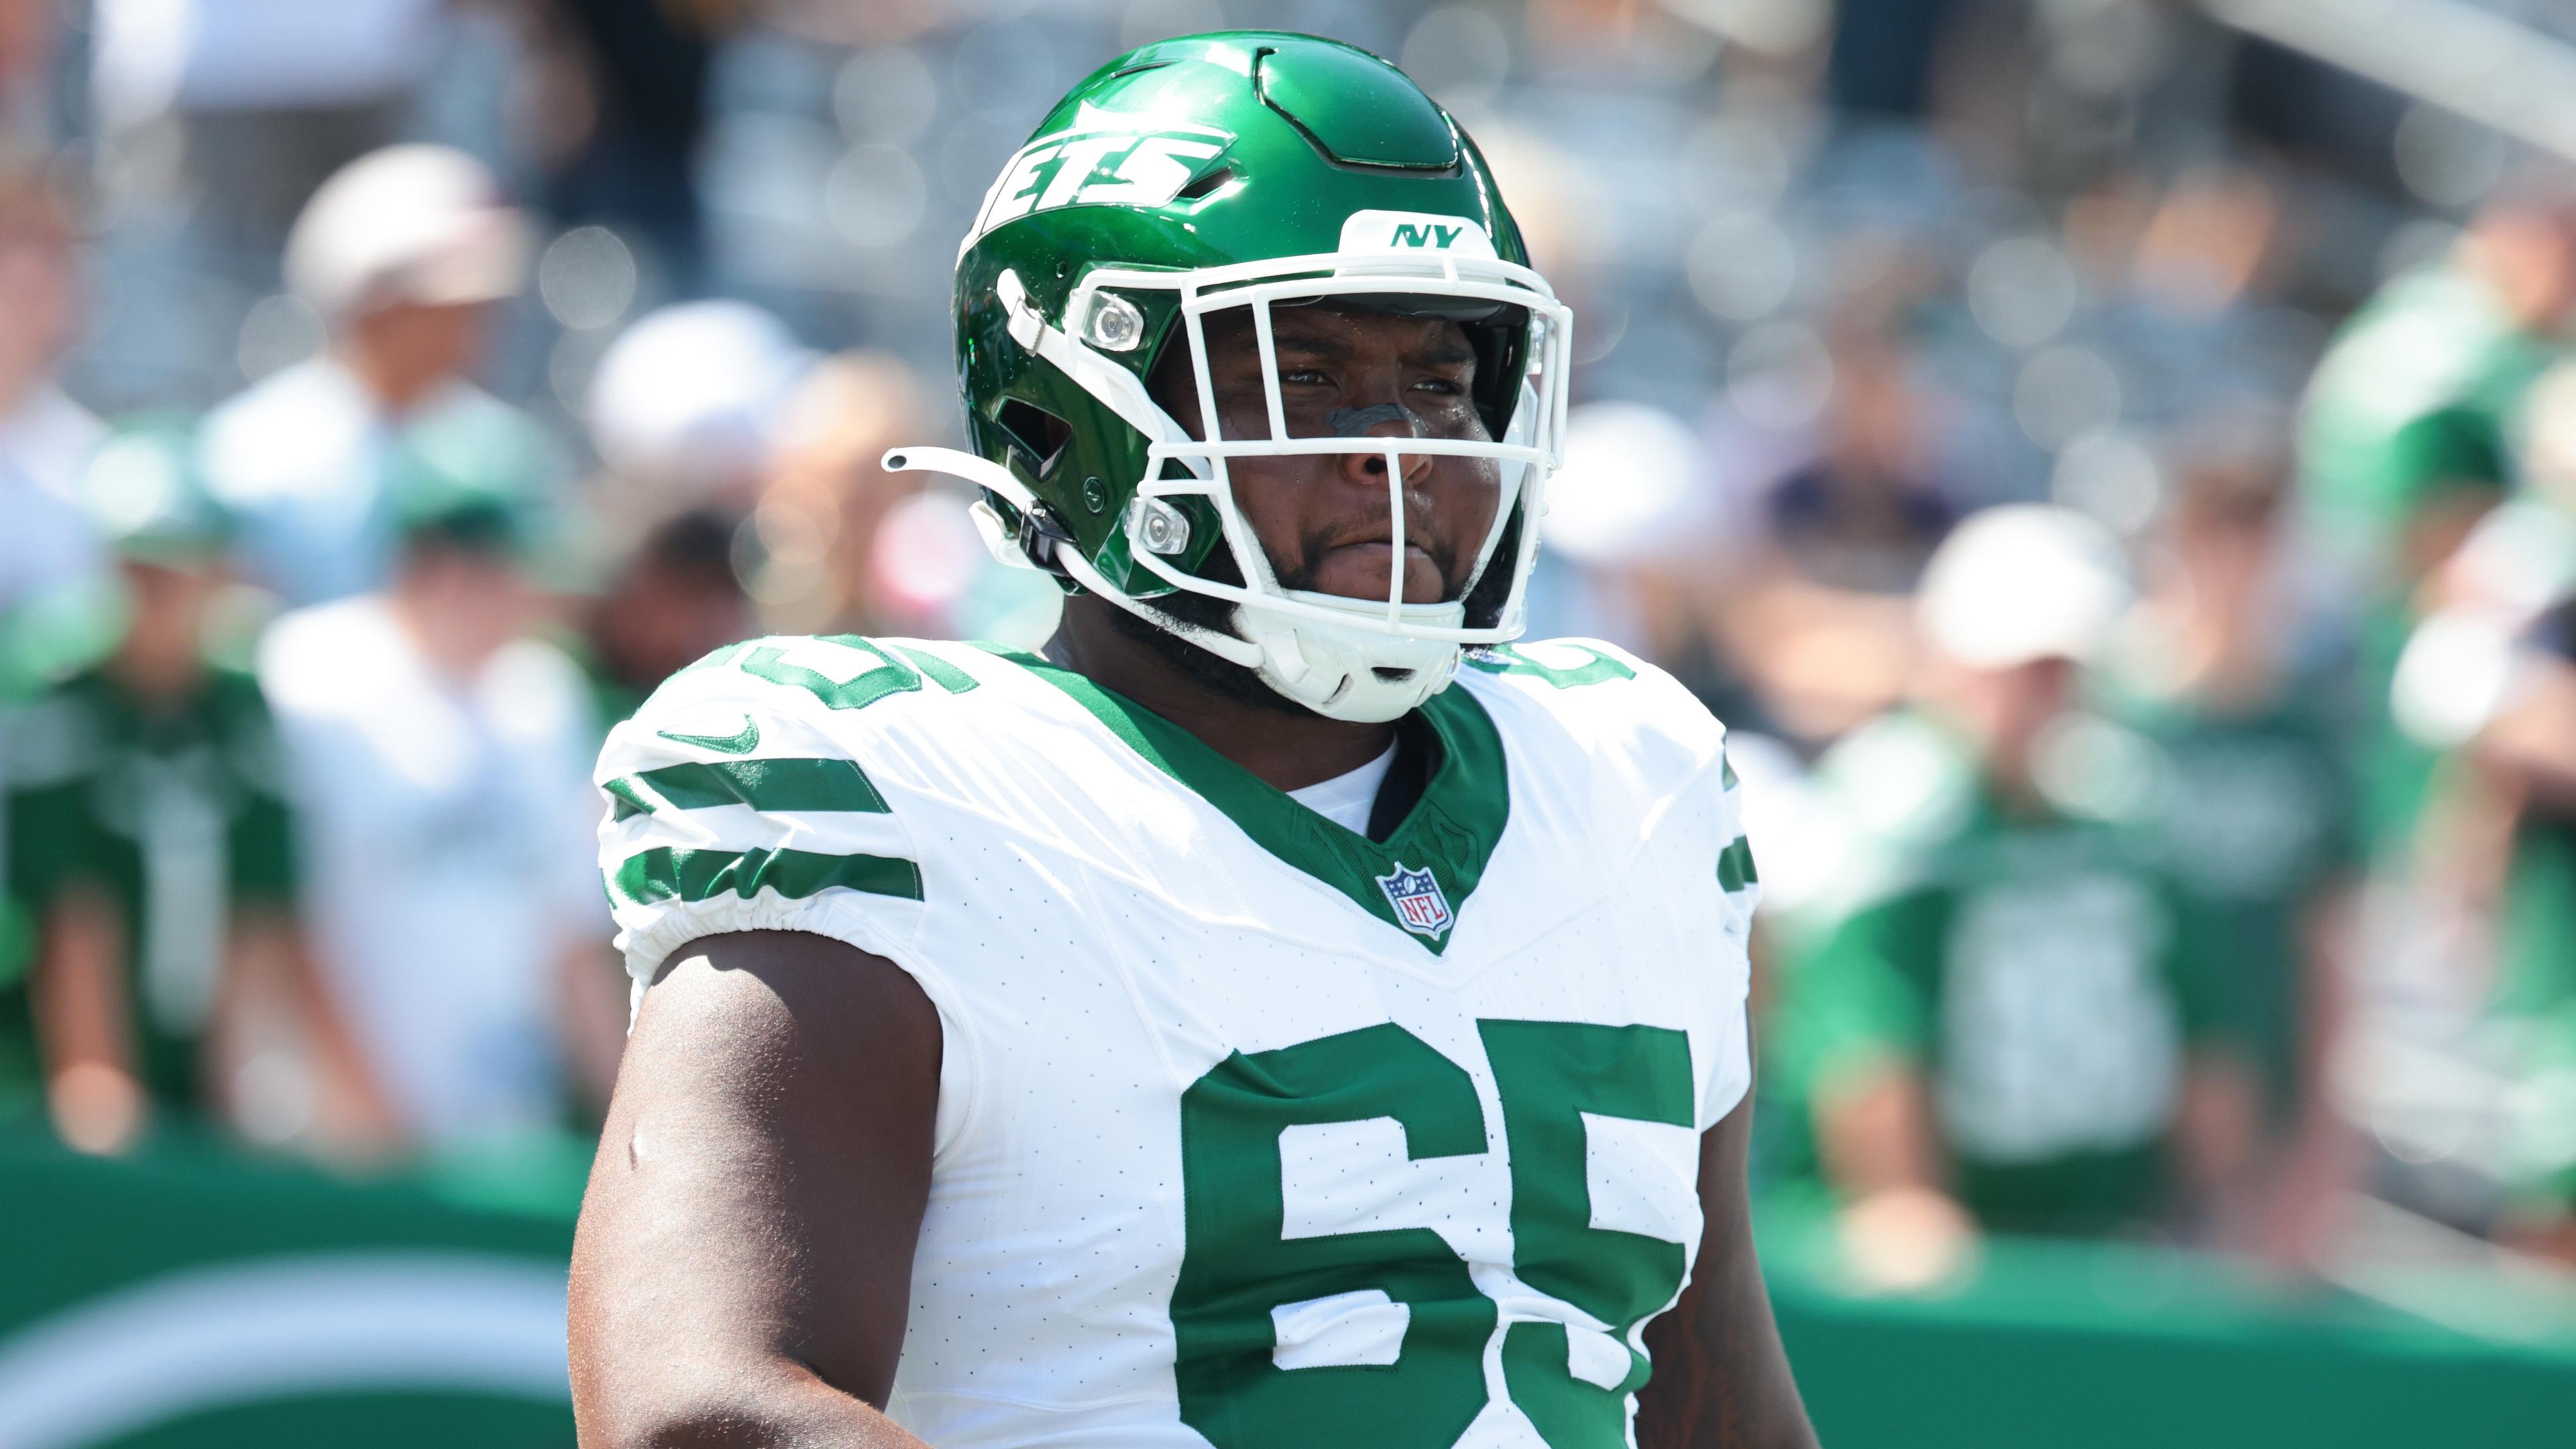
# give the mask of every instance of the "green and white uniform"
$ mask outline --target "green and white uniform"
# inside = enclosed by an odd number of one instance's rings
[[[2168,776],[2152,809],[2165,874],[2180,886],[2187,909],[2184,949],[2259,1071],[2275,1121],[2289,1123],[2302,1107],[2304,1060],[2314,1012],[2309,969],[2317,910],[2361,868],[2354,808],[2355,780],[2345,739],[2327,707],[2340,698],[2329,681],[2299,676],[2266,702],[2235,712],[2172,697],[2132,696],[2115,701],[2119,718],[2155,745]]]
[[[1746,1092],[1746,935],[1756,892],[1720,726],[1670,678],[1606,646],[1566,640],[1480,653],[1419,710],[1442,755],[1417,805],[1383,844],[1327,821],[1145,710],[1039,660],[960,645],[844,639],[768,639],[726,649],[673,679],[608,741],[597,778],[611,799],[601,858],[637,983],[700,936],[751,929],[812,931],[880,955],[914,976],[937,1008],[944,1033],[933,1174],[891,1415],[940,1446],[1615,1446],[1629,1443],[1646,1324],[1682,1291],[1699,1238],[1698,1141]]]
[[[1837,1078],[1889,1060],[1921,1066],[1960,1200],[1984,1223],[1999,1230],[2092,1233],[2150,1220],[2165,1183],[2164,1144],[2179,1098],[2187,1044],[2216,1032],[2222,1013],[2184,953],[2184,899],[2161,871],[2145,823],[2064,809],[2008,814],[1982,785],[1964,744],[1922,716],[1901,713],[1863,728],[1826,756],[1819,773],[1861,829],[1839,901],[1821,910],[1789,985],[1782,1015],[1795,1075],[1809,1093],[1825,1094]]]
[[[275,728],[256,681],[237,671],[211,667],[195,696],[170,708],[154,708],[96,669],[70,678],[5,720],[10,888],[38,920],[66,890],[89,889],[120,914],[125,932],[126,993],[134,1008],[136,1057],[143,1082],[166,1106],[201,1106],[200,1042],[210,1022],[233,913],[246,909],[293,913],[300,880]]]

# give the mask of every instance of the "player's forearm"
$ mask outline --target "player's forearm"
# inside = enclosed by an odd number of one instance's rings
[[[302,1024],[342,1120],[338,1126],[352,1138],[347,1149],[364,1153],[390,1152],[400,1146],[401,1122],[349,1020],[323,978],[321,965],[293,917],[281,912],[262,912],[245,921],[236,942],[237,960],[281,991]]]
[[[1857,1069],[1841,1080],[1821,1085],[1817,1094],[1815,1126],[1827,1176],[1847,1196],[1857,1201],[1893,1191],[1942,1191],[1925,1086],[1917,1070],[1890,1061]]]
[[[135,1070],[131,1046],[130,1003],[125,997],[118,962],[123,938],[106,903],[83,894],[67,897],[50,913],[34,977],[34,1002],[49,1108],[57,1130],[68,1144],[87,1152],[117,1152],[131,1145],[143,1127],[150,1106]]]
[[[2182,1101],[2176,1119],[2175,1146],[2185,1181],[2203,1208],[2226,1211],[2256,1162],[2258,1147],[2259,1095],[2250,1066],[2233,1051],[2206,1049],[2195,1054],[2185,1076]]]

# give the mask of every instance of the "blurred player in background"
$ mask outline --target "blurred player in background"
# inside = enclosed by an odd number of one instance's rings
[[[351,1125],[364,1136],[383,1131],[381,1099],[318,979],[296,918],[303,878],[274,729],[256,681],[207,660],[209,607],[226,581],[227,521],[207,497],[194,466],[194,428],[175,418],[142,418],[126,424],[96,455],[84,491],[117,557],[125,607],[122,633],[107,659],[61,682],[7,722],[12,889],[31,908],[40,930],[33,985],[52,1112],[65,1141],[94,1152],[129,1146],[155,1113],[214,1119],[224,1115],[227,1037],[248,993],[264,993],[295,1010],[334,1097],[365,1119]]]
[[[773,638],[721,649],[668,682],[603,750],[601,854],[639,1007],[575,1247],[572,1374],[583,1432],[607,1442],[1449,1446],[1814,1445],[1754,1260],[1744,1177],[1750,1123],[1746,939],[1758,887],[1719,724],[1666,674],[1583,640],[1514,648],[1565,410],[1568,325],[1472,142],[1408,77],[1365,51],[1305,36],[1229,32],[1157,43],[1110,63],[1058,103],[994,185],[956,266],[957,347],[973,453],[898,448],[887,463],[968,478],[996,552],[1057,579],[1069,598],[1045,656],[908,640]]]
[[[1931,656],[1919,703],[1842,741],[1818,769],[1861,833],[1815,947],[1789,986],[1790,1024],[1826,1174],[1843,1196],[1847,1245],[1862,1276],[1889,1286],[1921,1287],[1962,1266],[1975,1230],[2087,1234],[2144,1233],[2210,1207],[2250,1150],[2250,1084],[2228,1053],[2224,1013],[2184,951],[2185,901],[2164,874],[2144,828],[2155,776],[2150,746],[2074,709],[2078,665],[2096,658],[2126,599],[2120,560],[2111,538],[2078,514],[2028,504],[1985,511],[1960,526],[1928,567],[1919,613]]]

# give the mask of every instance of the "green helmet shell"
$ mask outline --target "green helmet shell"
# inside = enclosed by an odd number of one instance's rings
[[[1036,559],[1047,557],[1040,535],[1079,550],[1107,580],[1141,598],[1172,587],[1132,561],[1127,508],[1147,470],[1149,438],[1115,408],[1013,334],[1015,309],[1088,342],[1094,353],[1143,384],[1182,335],[1180,293],[1156,288],[1109,289],[1129,306],[1066,316],[1085,278],[1098,270],[1184,272],[1337,252],[1355,213],[1469,218],[1490,238],[1497,260],[1527,266],[1522,239],[1477,149],[1456,122],[1393,65],[1341,42],[1294,34],[1244,31],[1184,37],[1142,47],[1103,66],[1056,103],[992,188],[960,253],[954,291],[958,369],[973,451],[1024,482],[1044,512],[1032,519],[998,498],[989,501]],[[1518,399],[1529,346],[1527,320],[1515,312],[1469,329],[1479,352],[1478,401],[1493,437],[1502,437]],[[1167,562],[1197,574],[1221,539],[1219,520],[1204,499],[1175,500],[1190,522],[1189,547]],[[1405,228],[1438,246],[1434,228]]]

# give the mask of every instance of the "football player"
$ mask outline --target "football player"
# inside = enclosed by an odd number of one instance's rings
[[[898,448],[888,463],[968,478],[991,542],[1065,587],[1063,625],[1042,656],[926,641],[770,638],[724,649],[670,680],[603,752],[603,860],[639,1007],[574,1254],[572,1365],[585,1443],[1443,1449],[1447,1446],[1812,1445],[1755,1264],[1745,1208],[1747,928],[1757,887],[1718,724],[1669,677],[1605,645],[1513,645],[1566,406],[1567,323],[1472,143],[1408,78],[1367,52],[1305,36],[1228,32],[1152,44],[1102,68],[1057,104],[990,190],[956,267],[957,348],[973,453]]]

